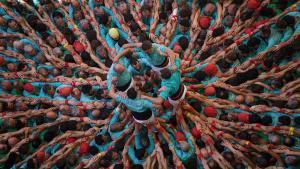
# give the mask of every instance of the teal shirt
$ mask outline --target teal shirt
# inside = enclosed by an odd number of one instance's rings
[[[144,112],[148,109],[152,109],[153,107],[153,105],[151,101],[145,99],[141,99],[137,98],[133,100],[134,99],[124,98],[123,97],[118,95],[116,98],[116,101],[124,104],[126,107],[132,111],[137,112]]]
[[[109,123],[109,133],[111,136],[112,140],[115,140],[121,136],[124,130],[128,128],[128,124],[125,126],[123,130],[117,131],[112,132],[110,129],[110,126],[114,124],[120,120],[119,117],[120,112],[119,111],[115,109],[114,112],[114,114],[112,118]]]
[[[152,45],[152,50],[151,54],[147,54],[144,52],[142,53],[143,57],[147,59],[149,63],[153,65],[154,66],[156,66],[160,65],[164,62],[166,58],[158,53],[157,50],[158,48],[161,52],[165,52],[166,47],[165,46],[154,43]]]
[[[118,81],[117,80],[117,84],[116,86],[120,87],[125,85],[130,82],[130,81],[132,77],[129,71],[126,69],[120,74],[118,74],[118,73],[114,71],[114,63],[109,70],[107,77],[107,82],[108,88],[110,91],[112,80],[115,77],[117,77]]]
[[[161,97],[166,100],[168,97],[176,93],[178,90],[180,86],[181,81],[181,77],[179,69],[180,65],[180,59],[176,59],[175,62],[176,67],[177,65],[177,69],[176,71],[172,73],[171,77],[168,79],[162,79],[161,85],[162,87],[162,89],[159,95]]]
[[[195,149],[192,142],[189,138],[191,135],[190,133],[185,133],[186,138],[190,148],[189,149],[187,152],[182,151],[179,145],[175,139],[171,135],[170,137],[172,144],[171,142],[170,146],[174,147],[175,152],[176,154],[183,163],[187,161],[194,155],[195,151]]]
[[[282,38],[283,38],[283,34],[281,33],[277,30],[276,29],[274,25],[272,25],[271,28],[271,34],[268,40],[268,45],[266,49],[266,50],[273,47],[273,46],[278,44],[278,42],[279,44]]]
[[[132,65],[129,65],[128,67],[128,71],[134,76],[144,76],[142,75],[146,74],[147,70],[149,70],[151,66],[150,65],[146,59],[138,59],[138,62],[139,60],[141,66],[140,70],[135,69]]]

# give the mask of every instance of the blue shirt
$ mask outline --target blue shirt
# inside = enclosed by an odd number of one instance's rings
[[[117,77],[118,80],[116,86],[120,87],[125,85],[130,82],[132,77],[129,71],[126,69],[120,74],[119,75],[116,71],[115,73],[114,66],[116,64],[113,64],[110,68],[108,73],[107,76],[107,82],[108,88],[110,91],[112,80],[115,77]]]

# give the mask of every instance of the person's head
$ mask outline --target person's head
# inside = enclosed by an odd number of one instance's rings
[[[199,82],[203,81],[206,77],[206,73],[204,71],[200,70],[196,72],[193,76],[193,78],[197,80]]]
[[[261,123],[261,117],[256,114],[251,114],[249,117],[249,123]]]
[[[16,137],[12,137],[8,138],[7,142],[10,147],[14,147],[19,141],[20,140]]]
[[[76,165],[78,161],[78,155],[74,154],[70,154],[68,157],[67,162],[68,166],[72,166],[71,167]]]
[[[295,138],[291,137],[284,137],[284,145],[288,146],[289,147],[290,147],[294,146],[296,142]]]
[[[264,156],[259,156],[255,158],[255,163],[261,168],[265,168],[269,166],[269,162],[267,158]]]
[[[20,27],[17,21],[13,19],[9,19],[7,22],[9,28],[15,31],[17,31],[21,28]]]
[[[260,15],[263,16],[268,17],[269,18],[274,17],[275,13],[273,9],[269,7],[262,7],[260,11]]]
[[[295,109],[298,108],[300,103],[299,103],[298,99],[291,97],[293,98],[289,98],[287,103],[287,107],[291,109]]]
[[[64,158],[59,159],[57,162],[56,160],[55,166],[59,169],[64,169],[66,166],[66,159]]]
[[[92,86],[90,85],[82,85],[81,90],[81,92],[85,94],[85,95],[89,95],[89,96],[93,95],[94,92]]]
[[[281,140],[279,136],[278,135],[270,134],[268,137],[268,139],[270,143],[270,144],[279,145]]]
[[[179,44],[182,49],[182,50],[186,50],[187,49],[189,44],[189,39],[188,41],[187,37],[183,36],[179,38],[178,41]]]
[[[224,25],[228,27],[232,27],[232,26],[234,22],[234,16],[228,15],[224,17]]]
[[[292,155],[287,155],[284,160],[286,164],[288,164],[290,166],[296,166],[299,161],[299,157]]]
[[[132,22],[130,26],[130,28],[132,32],[135,36],[139,36],[141,33],[141,29],[140,29],[138,24],[136,22]]]
[[[172,73],[170,69],[166,68],[164,70],[163,68],[160,72],[162,80],[163,79],[169,79],[172,75]]]
[[[220,168],[218,164],[215,160],[211,159],[210,158],[207,162],[207,166],[208,165],[210,169],[219,169]]]
[[[187,32],[189,29],[190,23],[189,19],[181,19],[179,22],[179,28],[181,32]]]
[[[264,38],[268,38],[270,36],[271,32],[271,30],[269,26],[263,26],[260,30],[260,35]]]
[[[55,92],[55,87],[49,84],[45,84],[42,89],[44,92],[46,94],[50,96],[54,96]]]
[[[260,41],[261,40],[256,37],[252,37],[248,40],[247,45],[250,49],[251,50],[257,50],[259,46],[260,42]]]
[[[113,168],[114,169],[123,169],[124,168],[124,164],[122,163],[118,164],[115,164]]]
[[[20,42],[22,41],[16,40],[13,42],[13,47],[18,50],[21,51],[23,51],[24,47],[24,43]]]
[[[222,26],[219,27],[213,30],[212,37],[214,37],[214,38],[219,36],[223,34],[225,31],[224,27]]]
[[[126,1],[119,1],[117,5],[119,6],[117,6],[118,10],[122,13],[120,14],[124,14],[128,13],[129,9],[127,4]]]
[[[272,125],[273,120],[271,116],[270,115],[266,115],[262,117],[261,124],[266,125],[264,126],[268,126]]]
[[[1,16],[0,19],[0,26],[6,27],[7,25],[7,23],[5,19]]]
[[[75,20],[79,21],[83,19],[83,16],[80,10],[76,10],[73,12],[73,16],[74,20]]]
[[[241,21],[245,22],[247,20],[251,18],[253,13],[252,11],[245,11],[247,12],[243,12],[240,17]]]
[[[130,60],[130,62],[131,66],[135,68],[136,70],[140,70],[142,68],[140,63],[137,59],[132,57]]]
[[[230,96],[229,95],[227,91],[223,89],[219,88],[217,88],[216,92],[216,96],[217,98],[226,99]]]
[[[8,80],[3,80],[1,83],[2,88],[6,91],[9,92],[13,89],[12,83]]]
[[[144,7],[143,5],[141,9],[142,15],[142,17],[145,18],[149,18],[151,15],[151,7],[146,5],[144,5]]]
[[[28,55],[32,56],[35,56],[37,53],[37,51],[30,45],[26,45],[24,46],[24,50]]]
[[[137,95],[137,92],[132,86],[129,90],[128,88],[127,94],[128,98],[132,99],[136,99]]]
[[[46,40],[50,46],[54,48],[58,46],[57,42],[54,36],[52,35],[48,35],[50,36],[47,36]]]
[[[143,41],[142,43],[142,47],[141,47],[143,51],[147,53],[147,54],[151,54],[152,50],[152,45],[151,41],[146,40],[148,41]]]
[[[135,157],[136,155],[137,159],[142,160],[144,158],[145,154],[146,153],[145,148],[136,149],[135,147],[135,152],[134,150],[135,154]]]
[[[235,158],[233,153],[229,151],[227,151],[223,153],[223,157],[224,157],[226,161],[230,162],[235,161]]]
[[[182,9],[182,11],[181,9],[179,13],[180,19],[189,19],[189,18],[191,14],[191,10],[187,9]]]
[[[87,40],[88,39],[91,43],[93,40],[97,40],[97,35],[96,31],[92,30],[88,30],[86,33]]]
[[[207,16],[212,16],[213,14],[216,10],[216,6],[212,3],[208,3],[204,8],[204,14]]]
[[[279,121],[280,125],[285,126],[289,126],[291,123],[291,117],[290,117],[286,115],[281,115],[283,116],[278,117],[278,123]]]
[[[143,165],[139,164],[133,164],[131,167],[131,169],[144,169]]]
[[[125,67],[122,65],[118,63],[114,65],[114,71],[119,74],[123,73],[125,71]]]
[[[227,8],[227,11],[229,15],[234,16],[235,16],[236,12],[237,12],[238,6],[235,4],[234,3],[230,4]]]
[[[280,20],[277,20],[276,24],[275,24],[277,28],[277,30],[282,31],[284,31],[287,27],[288,25],[286,21],[282,19],[278,19]]]

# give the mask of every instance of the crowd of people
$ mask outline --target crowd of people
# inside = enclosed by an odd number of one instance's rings
[[[67,169],[71,168],[150,169],[203,169],[300,168],[300,2],[296,0],[0,0],[0,169]]]

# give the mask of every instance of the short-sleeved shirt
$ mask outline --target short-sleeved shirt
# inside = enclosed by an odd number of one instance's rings
[[[159,95],[161,97],[166,100],[169,96],[174,95],[179,89],[181,82],[181,77],[179,69],[180,64],[180,59],[176,59],[175,62],[176,67],[177,65],[178,70],[172,73],[171,77],[168,79],[162,79],[161,86],[162,86],[161,91]]]
[[[143,52],[143,57],[147,59],[151,65],[152,64],[154,66],[158,66],[164,63],[164,62],[166,58],[164,56],[160,55],[161,54],[157,52],[158,48],[161,52],[165,52],[166,47],[165,46],[154,43],[152,45],[152,50],[151,54],[145,54],[147,53]]]
[[[124,98],[124,97],[118,95],[116,98],[116,101],[122,103],[129,109],[132,111],[137,112],[144,112],[148,109],[152,109],[153,107],[153,105],[151,101],[144,99],[137,98],[133,100],[133,99]]]
[[[107,77],[108,90],[109,89],[110,91],[112,80],[115,77],[117,77],[118,80],[116,85],[117,87],[121,87],[124,86],[130,82],[132,77],[129,71],[126,69],[120,74],[118,74],[118,73],[114,71],[114,63],[109,70]]]

